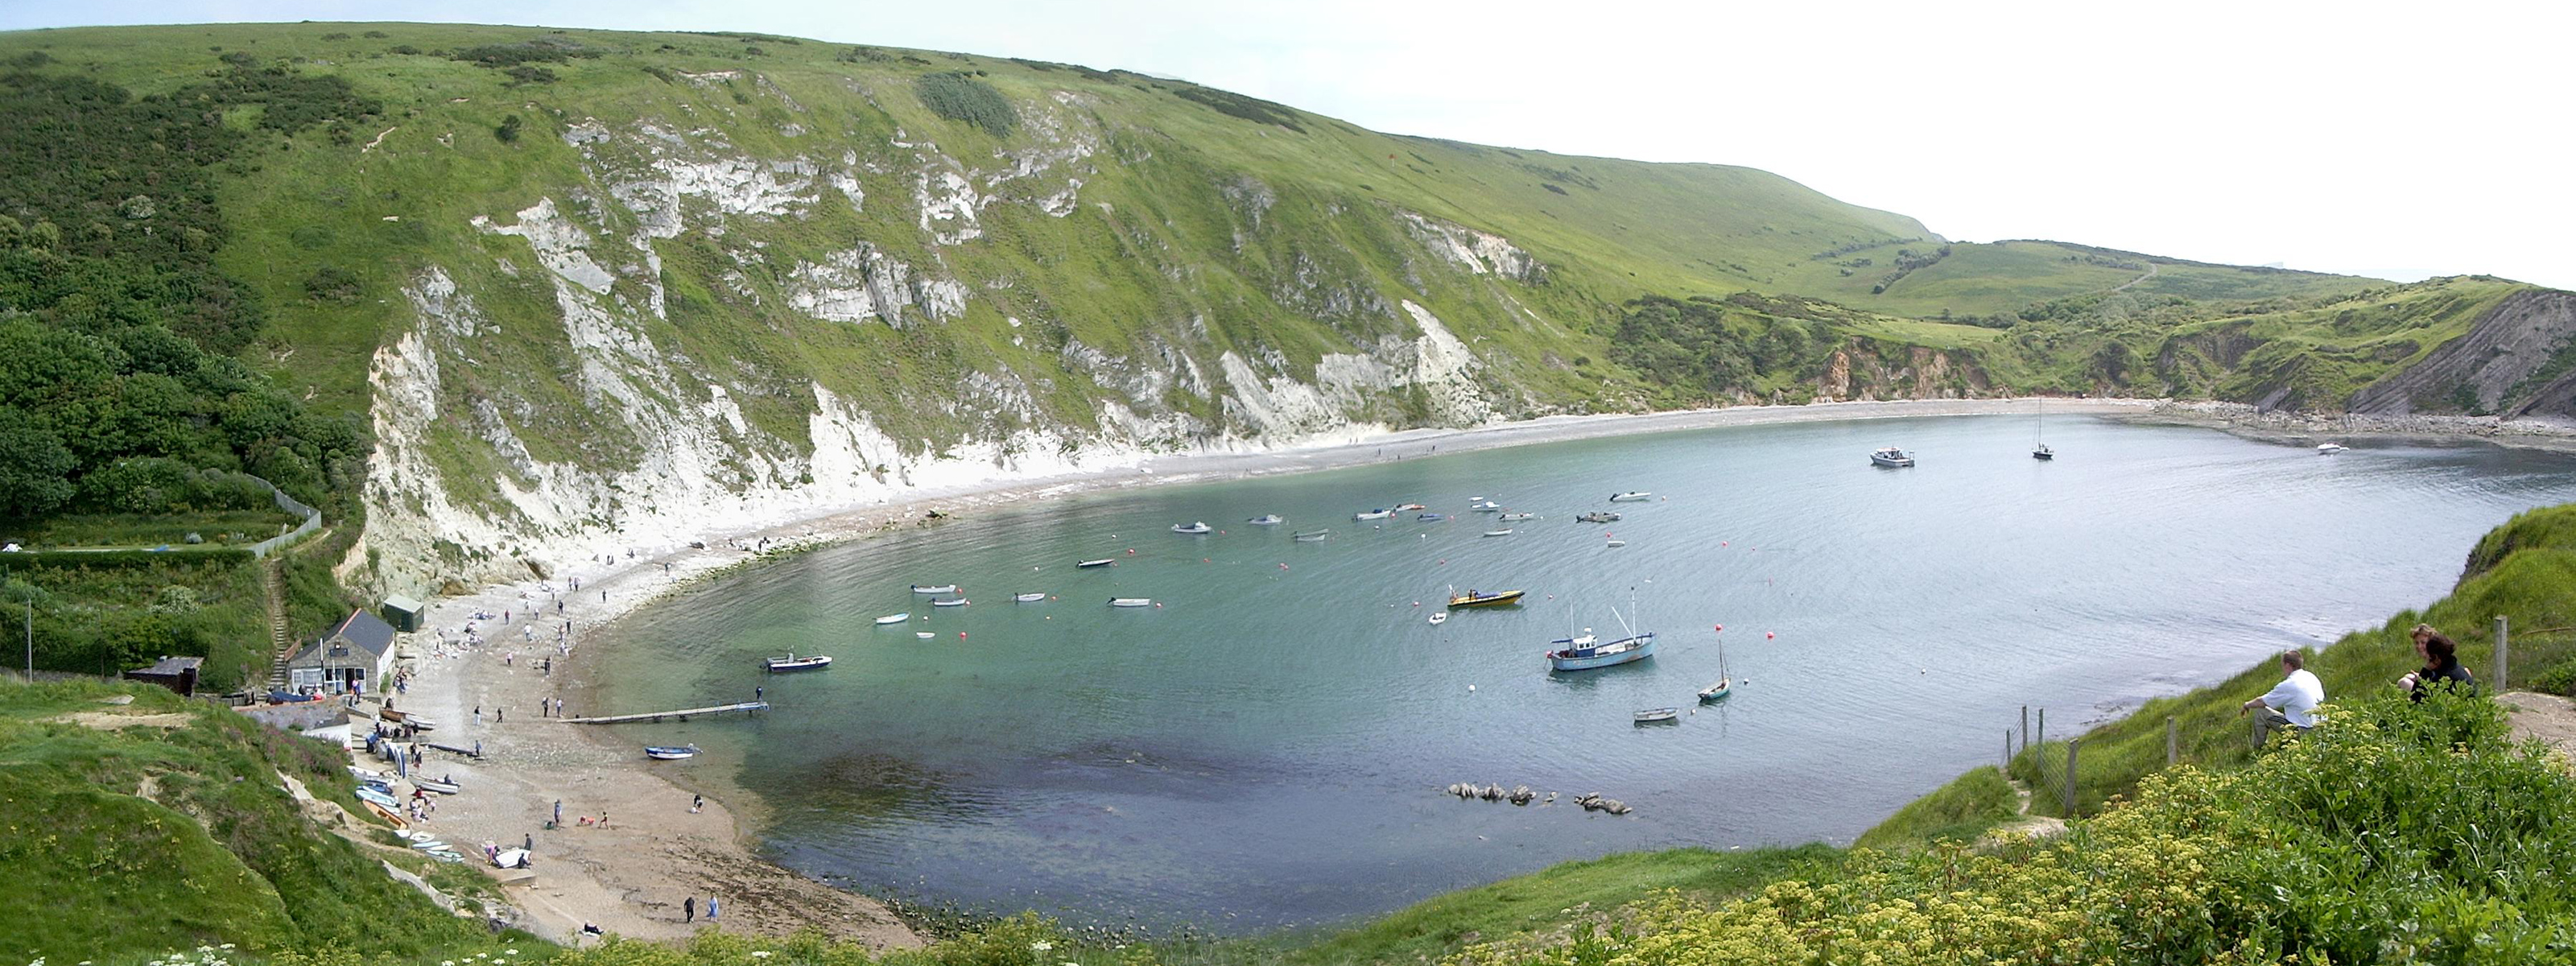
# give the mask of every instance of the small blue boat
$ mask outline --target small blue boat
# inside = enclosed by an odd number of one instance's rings
[[[1637,661],[1652,656],[1655,634],[1648,632],[1603,643],[1588,630],[1579,636],[1551,641],[1552,647],[1546,654],[1553,670],[1562,671],[1589,670]]]
[[[1425,512],[1417,515],[1417,520],[1427,522],[1438,522],[1447,520],[1449,518],[1444,514],[1433,512]]]

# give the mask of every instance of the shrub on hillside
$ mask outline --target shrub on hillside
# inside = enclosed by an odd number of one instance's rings
[[[944,72],[924,75],[915,81],[916,94],[925,106],[942,117],[971,124],[996,137],[1006,137],[1018,122],[1016,111],[1005,97],[996,89],[964,72]]]

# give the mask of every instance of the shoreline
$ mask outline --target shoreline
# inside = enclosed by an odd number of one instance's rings
[[[743,534],[691,534],[649,552],[593,559],[544,579],[495,586],[433,602],[422,632],[404,636],[417,673],[395,706],[428,714],[443,726],[431,739],[458,746],[483,741],[488,757],[470,762],[430,751],[425,774],[453,773],[470,786],[426,826],[461,842],[537,843],[534,883],[505,885],[504,896],[524,914],[519,926],[570,945],[586,923],[629,938],[677,939],[706,926],[684,921],[683,898],[722,897],[725,930],[778,936],[813,927],[881,949],[921,946],[923,939],[876,899],[810,880],[763,857],[754,819],[761,804],[707,798],[702,812],[690,810],[691,786],[706,786],[686,767],[656,767],[605,731],[586,734],[536,712],[541,701],[563,699],[569,716],[636,710],[581,708],[597,661],[590,645],[647,603],[744,566],[982,509],[1117,489],[1336,469],[1427,456],[1585,439],[1736,426],[2035,412],[2038,401],[2027,398],[1853,402],[1545,418],[1462,429],[1423,429],[1274,450],[1174,454],[1083,472],[988,480],[919,492],[868,507],[833,510]],[[2473,417],[2314,417],[2262,413],[2247,405],[2128,399],[2049,399],[2049,412],[2134,422],[2202,426],[2260,439],[2347,438],[2466,439],[2557,450],[2576,450],[2576,425]],[[541,829],[559,799],[567,828]],[[578,822],[606,810],[612,823],[602,828]],[[570,634],[559,651],[557,632],[569,620]],[[458,644],[471,626],[480,645]]]

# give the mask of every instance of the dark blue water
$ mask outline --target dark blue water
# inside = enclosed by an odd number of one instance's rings
[[[617,629],[618,677],[591,706],[668,707],[734,699],[765,683],[780,712],[758,720],[661,726],[635,737],[705,746],[700,766],[764,799],[771,846],[793,867],[879,889],[1003,910],[1246,930],[1387,911],[1437,892],[1618,850],[1847,841],[1910,800],[1999,753],[1999,733],[2028,703],[2066,728],[2234,674],[2282,647],[2325,641],[2445,594],[2476,537],[2523,509],[2576,499],[2576,458],[2487,447],[2359,446],[2337,457],[2195,429],[2052,419],[2053,463],[2030,460],[2030,419],[1966,417],[1737,428],[1542,445],[1319,473],[1049,501],[786,560],[645,609]],[[1550,675],[1540,655],[1548,640],[1585,626],[1616,633],[1633,600],[1636,622],[1662,635],[1656,658],[1611,670]],[[1555,807],[1462,802],[1440,791],[1458,780],[1610,795],[1637,809],[1624,819]],[[1672,727],[1634,727],[1634,709],[1681,704],[1717,675],[1720,624],[1737,695]],[[1450,586],[1531,591],[1525,605],[1425,622]],[[1410,500],[1456,516],[1448,523],[1354,523],[1353,512]],[[830,671],[762,680],[757,658],[791,651],[834,655]],[[1478,495],[1543,516],[1500,538],[1467,504]],[[973,606],[933,612],[914,583],[961,583]],[[1890,443],[1916,452],[1915,469],[1874,469],[1865,454]],[[1110,596],[1154,597],[1160,608],[1110,609]],[[1197,519],[1225,532],[1192,538],[1167,529]],[[1289,531],[1330,526],[1330,541],[1294,544]],[[1627,515],[1607,526],[1573,520],[1594,508]],[[914,623],[881,629],[870,618],[909,609]],[[1606,503],[1622,490],[1653,491],[1647,503]],[[1245,518],[1275,511],[1287,526],[1252,528]],[[1073,561],[1107,555],[1117,567],[1076,571]],[[1018,591],[1051,592],[1047,603],[1013,604]]]

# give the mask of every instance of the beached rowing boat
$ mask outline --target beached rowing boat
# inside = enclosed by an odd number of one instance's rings
[[[683,760],[693,757],[700,752],[693,744],[685,746],[646,746],[644,750],[648,757],[657,760]]]

